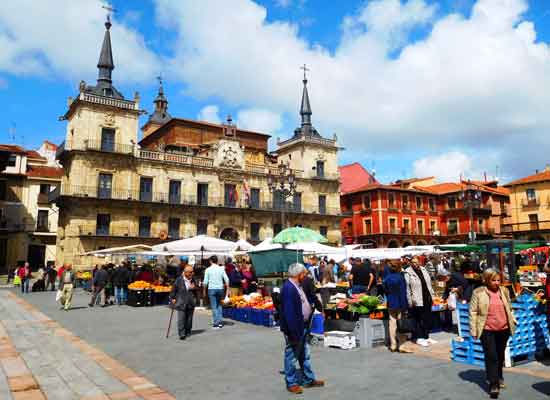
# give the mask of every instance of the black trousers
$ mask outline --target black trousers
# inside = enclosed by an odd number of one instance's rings
[[[485,367],[488,381],[491,386],[498,385],[500,380],[503,379],[503,370],[505,351],[510,333],[509,329],[501,331],[490,331],[484,330],[480,338],[481,343],[484,350],[485,363]]]
[[[411,311],[411,316],[415,321],[415,329],[413,333],[413,339],[428,339],[432,326],[432,314],[431,301],[429,305],[417,307],[413,307]]]
[[[192,328],[194,309],[194,307],[189,307],[183,310],[178,310],[178,333],[180,337],[185,336],[191,334]]]

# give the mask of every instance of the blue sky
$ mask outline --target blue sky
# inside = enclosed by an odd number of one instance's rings
[[[230,112],[240,127],[263,130],[275,137],[288,137],[297,125],[301,86],[300,64],[310,65],[310,92],[314,123],[325,137],[336,133],[345,150],[340,155],[341,164],[357,161],[376,170],[380,180],[387,181],[417,175],[436,175],[442,180],[456,179],[461,174],[477,179],[485,172],[505,180],[532,173],[547,162],[546,132],[550,125],[547,109],[550,104],[550,55],[546,46],[550,41],[550,2],[543,0],[374,0],[370,1],[290,0],[216,0],[192,1],[146,0],[135,2],[112,0],[115,10],[112,38],[115,62],[114,83],[128,98],[137,90],[141,93],[142,107],[150,111],[157,86],[154,76],[163,73],[170,114],[187,118],[223,119]],[[0,143],[13,143],[11,133],[15,130],[15,143],[35,149],[45,139],[58,143],[63,140],[65,125],[56,118],[65,112],[67,96],[75,96],[80,79],[95,81],[97,57],[102,38],[104,12],[97,1],[75,2],[60,0],[60,7],[37,9],[27,14],[25,6],[0,5],[0,42],[6,50],[0,57]],[[23,19],[34,26],[33,33],[20,28]]]

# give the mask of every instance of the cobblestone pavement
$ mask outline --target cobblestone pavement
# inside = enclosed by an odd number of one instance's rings
[[[165,338],[169,310],[163,307],[139,308],[121,307],[87,308],[88,294],[78,290],[73,301],[74,309],[69,312],[60,311],[53,299],[54,293],[33,293],[16,297],[8,291],[0,291],[0,321],[5,328],[0,334],[2,345],[0,355],[3,371],[0,375],[0,399],[11,399],[1,380],[25,376],[11,382],[35,383],[49,399],[82,398],[89,396],[105,399],[129,398],[128,391],[147,399],[275,399],[381,399],[456,400],[489,398],[484,391],[484,371],[475,367],[450,362],[443,335],[440,345],[413,355],[393,354],[382,348],[345,351],[312,346],[313,367],[319,377],[327,380],[326,388],[307,390],[303,396],[288,396],[279,371],[282,365],[282,337],[276,330],[237,322],[218,331],[209,329],[210,318],[206,313],[196,312],[193,337],[185,341],[179,341],[174,329],[169,339]],[[547,399],[550,392],[550,374],[544,365],[540,367],[506,370],[505,377],[509,387],[501,394],[500,399]],[[156,384],[172,394],[143,391],[162,391]]]
[[[10,292],[0,290],[0,366],[0,399],[12,399],[16,400],[37,399],[68,400],[76,399],[89,400],[112,399],[175,399],[173,397],[146,379],[135,373],[101,351],[91,346],[33,307]]]

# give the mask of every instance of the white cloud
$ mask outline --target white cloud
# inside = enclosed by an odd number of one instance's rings
[[[36,74],[52,77],[60,77],[78,80],[82,79],[93,80],[97,73],[96,66],[104,33],[105,10],[101,9],[101,4],[93,0],[59,0],[54,3],[29,0],[0,1],[0,71],[16,74]],[[116,20],[115,14],[111,34],[115,66],[114,77],[115,82],[140,82],[153,79],[157,66],[156,57],[146,46],[140,34],[130,27]]]
[[[413,176],[419,177],[436,176],[440,182],[453,181],[458,181],[461,175],[463,177],[472,176],[476,175],[472,169],[473,165],[472,159],[467,155],[458,151],[451,152],[434,156],[430,156],[416,160],[413,164]]]
[[[250,0],[218,0],[188,1],[156,0],[160,22],[175,28],[178,36],[172,67],[172,75],[186,82],[191,94],[198,97],[219,96],[225,103],[292,115],[296,125],[301,90],[298,66],[304,62],[311,66],[310,89],[314,124],[326,137],[336,132],[346,148],[374,154],[391,152],[395,157],[416,152],[443,153],[451,146],[476,156],[492,150],[500,157],[501,168],[517,174],[544,164],[550,145],[546,137],[550,124],[550,90],[550,53],[547,44],[537,39],[534,25],[522,17],[527,8],[527,0],[478,0],[468,17],[452,14],[435,17],[435,9],[426,0],[381,0],[368,2],[354,15],[347,17],[343,23],[341,42],[334,51],[308,42],[298,34],[297,26],[280,21],[268,22],[266,9]],[[425,37],[410,44],[409,34],[419,27],[427,30]]]
[[[215,105],[207,105],[201,109],[197,117],[198,119],[199,120],[218,124],[221,123],[221,119],[219,115],[219,107]]]
[[[281,115],[268,110],[259,109],[250,109],[240,110],[237,115],[237,124],[238,128],[262,132],[269,134],[273,134],[279,131],[282,126],[282,120]]]

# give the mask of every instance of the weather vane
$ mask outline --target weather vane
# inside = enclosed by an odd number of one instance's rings
[[[162,86],[162,73],[158,73],[160,74],[155,78],[159,81],[159,85]]]
[[[113,13],[117,11],[116,9],[109,5],[102,5],[102,8],[108,11],[107,17],[107,21],[111,23],[110,18],[111,13]]]
[[[307,68],[306,64],[305,64],[299,68],[302,69],[304,72],[304,80],[307,80],[306,73],[307,72],[308,72],[311,70]]]

